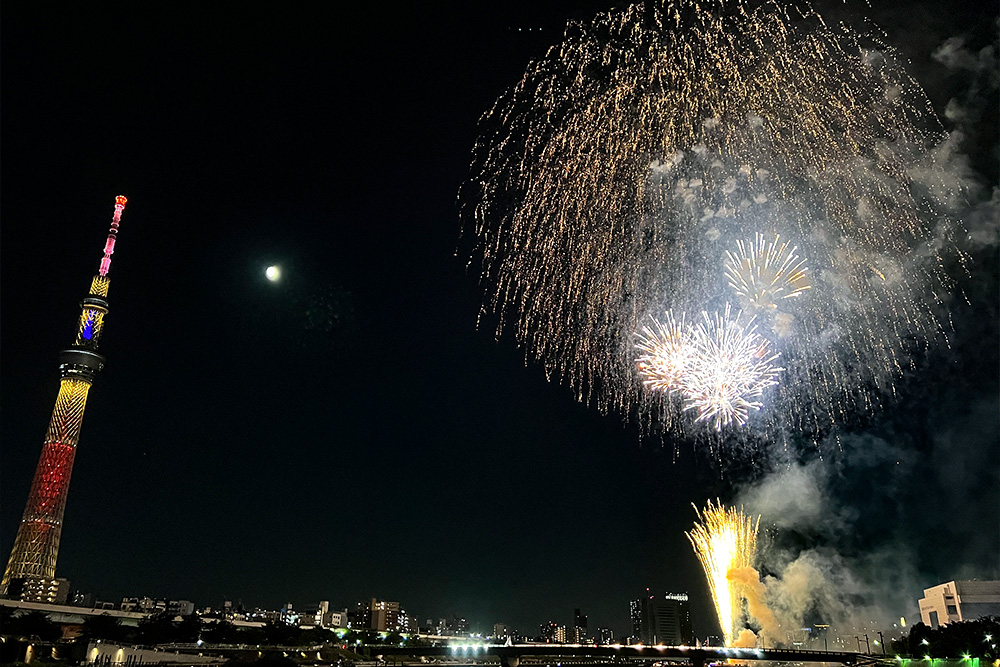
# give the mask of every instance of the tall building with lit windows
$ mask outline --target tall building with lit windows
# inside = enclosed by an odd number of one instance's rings
[[[647,590],[647,595],[630,603],[630,616],[632,623],[633,635],[643,643],[649,645],[687,645],[693,642],[693,637],[688,598],[687,593],[667,593],[661,596],[649,595]]]
[[[541,625],[539,631],[541,640],[547,643],[556,643],[561,644],[566,643],[567,637],[566,626],[558,624],[553,621],[550,621]]]
[[[34,602],[54,602],[65,595],[61,592],[66,582],[55,577],[62,525],[70,479],[89,389],[106,360],[97,351],[109,305],[107,299],[110,280],[107,276],[110,266],[121,215],[127,200],[123,195],[116,198],[113,217],[98,274],[93,277],[89,292],[83,299],[73,345],[59,353],[60,386],[25,509],[0,586],[0,596]]]

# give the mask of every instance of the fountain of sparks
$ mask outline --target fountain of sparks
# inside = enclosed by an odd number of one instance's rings
[[[695,509],[699,520],[690,532],[686,533],[703,567],[709,586],[726,646],[732,646],[736,637],[742,615],[740,589],[729,577],[730,572],[753,567],[756,554],[756,541],[760,517],[753,518],[745,515],[741,509],[729,508],[708,501],[704,510]]]

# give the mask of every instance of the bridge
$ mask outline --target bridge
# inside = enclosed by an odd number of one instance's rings
[[[425,664],[428,658],[435,658],[448,662],[481,662],[490,658],[498,660],[503,667],[524,667],[528,664],[568,663],[577,665],[630,664],[649,662],[682,662],[697,667],[733,660],[740,661],[773,661],[795,663],[829,663],[853,667],[866,667],[891,663],[886,657],[850,652],[749,648],[623,645],[600,646],[586,645],[532,644],[510,645],[453,644],[444,646],[424,647],[393,647],[369,646],[370,654],[402,666],[409,664],[404,658],[414,658],[413,665]]]

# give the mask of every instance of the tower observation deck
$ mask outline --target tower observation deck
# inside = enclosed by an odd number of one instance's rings
[[[34,602],[55,602],[60,591],[55,575],[62,526],[70,478],[89,390],[97,374],[103,367],[105,359],[97,350],[108,310],[109,271],[121,215],[127,201],[124,196],[118,196],[99,271],[92,279],[89,293],[83,298],[75,338],[72,345],[58,354],[60,385],[24,512],[0,586],[0,596]]]

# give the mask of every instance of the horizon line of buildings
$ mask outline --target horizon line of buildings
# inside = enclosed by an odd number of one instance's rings
[[[442,639],[461,638],[498,642],[609,645],[722,645],[719,634],[695,638],[692,627],[688,594],[684,592],[652,595],[647,587],[644,595],[629,602],[629,635],[619,635],[605,625],[590,632],[587,616],[575,608],[572,624],[563,624],[550,620],[539,625],[537,634],[524,634],[505,623],[494,623],[490,632],[474,632],[465,617],[439,618],[425,617],[421,623],[417,615],[409,613],[398,602],[372,598],[338,610],[326,600],[296,608],[290,602],[276,610],[243,607],[242,602],[224,601],[221,607],[196,607],[192,601],[144,597],[124,597],[120,602],[94,601],[94,596],[70,589],[70,582],[63,577],[52,581],[52,590],[41,603],[141,615],[168,614],[176,618],[196,614],[207,621],[228,621],[239,627],[261,627],[270,622],[282,623],[305,629],[315,628],[415,635]],[[955,580],[927,588],[918,603],[921,621],[931,627],[1000,614],[1000,581]],[[906,628],[905,618],[900,618],[900,622],[880,627],[873,620],[857,626],[838,628],[822,623],[790,630],[785,643],[805,647],[821,643],[822,647],[849,651],[855,643],[860,648],[862,641],[870,648],[868,635],[897,634]]]

